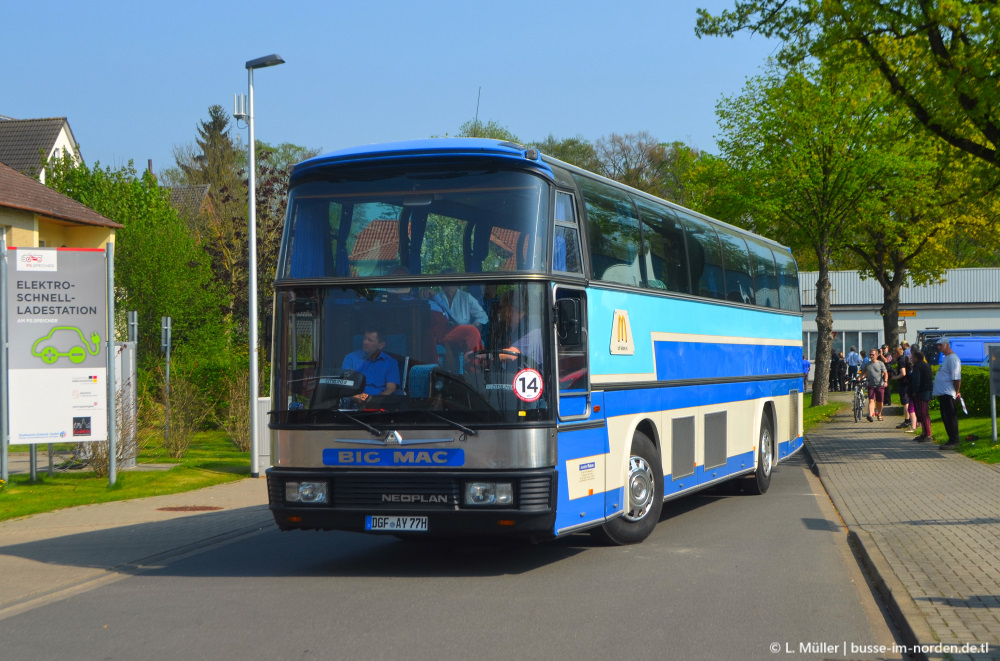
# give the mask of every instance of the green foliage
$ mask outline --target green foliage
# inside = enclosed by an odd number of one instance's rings
[[[544,140],[532,145],[545,154],[581,168],[596,173],[601,167],[594,146],[584,138],[580,136],[558,140],[551,134]]]
[[[751,229],[791,246],[795,251],[814,254],[819,274],[817,294],[818,355],[828,355],[832,342],[829,272],[833,256],[849,245],[877,208],[872,194],[897,163],[884,146],[893,143],[898,123],[888,110],[889,96],[872,85],[870,77],[856,70],[817,66],[786,70],[774,66],[764,75],[750,80],[739,96],[723,98],[716,109],[722,134],[718,142],[728,166],[726,172],[731,192],[723,196],[743,218],[752,219]],[[826,403],[829,363],[817,364],[816,396],[819,403]]]
[[[192,346],[204,351],[218,346],[222,331],[218,313],[219,297],[205,256],[188,233],[187,228],[170,204],[168,191],[160,186],[149,172],[138,175],[131,163],[116,170],[95,164],[92,170],[84,164],[76,165],[67,157],[47,163],[46,184],[124,226],[116,232],[115,265],[116,307],[125,310],[137,310],[140,324],[138,353],[142,365],[148,365],[160,357],[160,317],[172,316],[172,340],[175,347]],[[117,337],[124,337],[125,328],[116,328]]]
[[[495,120],[490,120],[484,124],[481,120],[473,119],[466,122],[461,126],[457,137],[469,137],[490,138],[520,144],[520,139],[506,127]]]
[[[255,150],[257,154],[269,153],[268,164],[279,172],[287,174],[291,167],[302,161],[309,159],[321,153],[321,148],[308,148],[290,143],[283,143],[275,145],[256,139]],[[244,156],[241,166],[244,170],[246,166],[245,151],[240,151]]]
[[[995,168],[1000,166],[1000,90],[994,77],[1000,66],[1000,8],[996,3],[941,0],[934,2],[914,2],[871,0],[736,0],[734,8],[713,16],[700,8],[696,31],[698,35],[730,35],[743,30],[784,41],[781,57],[787,61],[800,61],[810,56],[824,60],[839,58],[842,62],[858,64],[880,77],[902,107],[932,134]]]
[[[166,394],[164,413],[165,427],[164,447],[171,458],[182,458],[186,454],[196,433],[202,431],[203,425],[217,406],[217,400],[210,399],[205,395],[206,389],[196,375],[197,363],[172,362],[168,389],[165,371],[159,370],[160,392]]]
[[[990,398],[989,367],[967,366],[963,365],[961,369],[961,394],[970,416],[990,416]],[[939,405],[936,398],[931,398],[930,409],[937,409]],[[932,371],[935,377],[940,366],[934,364]]]

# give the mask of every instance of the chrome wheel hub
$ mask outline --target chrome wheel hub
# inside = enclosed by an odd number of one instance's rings
[[[650,510],[655,496],[655,479],[654,474],[649,464],[642,457],[632,456],[630,460],[629,473],[627,483],[629,502],[629,508],[624,515],[625,520],[637,521],[645,517]]]

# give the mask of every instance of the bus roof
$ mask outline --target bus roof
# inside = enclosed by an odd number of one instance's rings
[[[371,144],[347,148],[316,156],[296,165],[290,175],[293,181],[317,168],[345,163],[359,163],[367,161],[389,161],[394,159],[435,158],[443,156],[497,158],[514,161],[544,172],[554,180],[555,176],[549,163],[586,176],[604,181],[612,185],[703,218],[708,222],[723,226],[735,232],[753,236],[791,253],[789,248],[778,242],[691,210],[549,156],[540,154],[539,150],[511,142],[496,139],[460,137],[456,138],[435,138]]]
[[[551,169],[541,161],[538,150],[506,141],[483,138],[434,138],[426,139],[364,145],[338,150],[317,156],[295,165],[292,174],[293,179],[315,168],[339,163],[389,159],[450,156],[465,157],[469,156],[508,159],[520,162],[551,174]]]

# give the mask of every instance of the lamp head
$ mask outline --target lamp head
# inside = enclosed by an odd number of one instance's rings
[[[278,54],[269,55],[254,59],[246,62],[245,69],[258,69],[282,64],[286,62]]]

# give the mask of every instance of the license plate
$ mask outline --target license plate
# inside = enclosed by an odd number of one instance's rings
[[[424,516],[381,516],[374,515],[370,516],[366,516],[365,529],[369,531],[413,531],[422,532],[428,530],[428,517]]]

